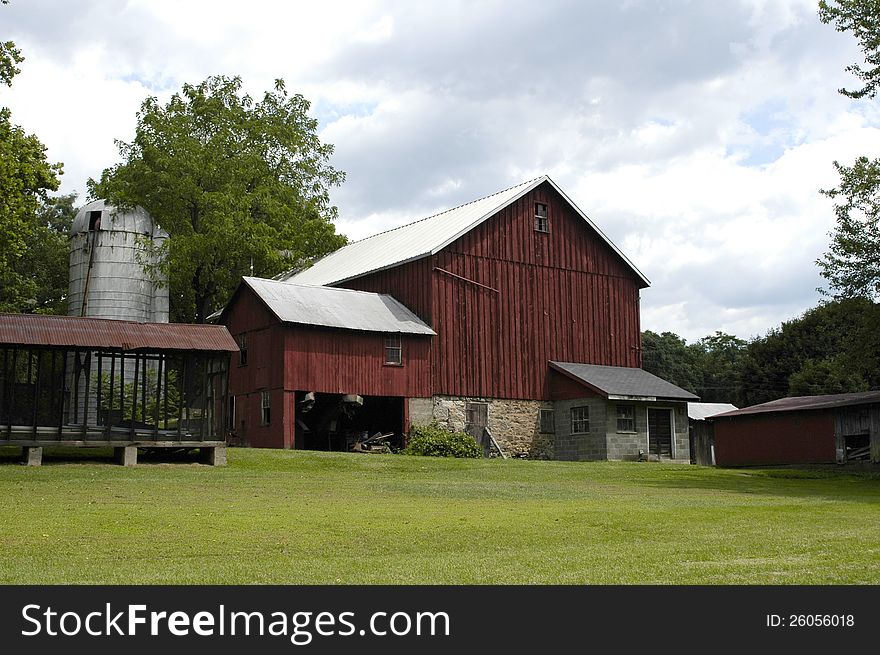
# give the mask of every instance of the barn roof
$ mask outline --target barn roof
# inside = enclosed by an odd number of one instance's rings
[[[620,257],[646,287],[650,285],[649,281],[619,249],[571,200],[554,181],[545,175],[482,198],[408,224],[349,244],[317,261],[309,268],[297,273],[292,273],[280,279],[298,284],[331,285],[360,277],[373,272],[393,267],[434,254],[544,182],[549,183],[575,211]]]
[[[607,366],[550,361],[551,368],[583,384],[598,393],[610,399],[671,400],[699,400],[697,396],[639,368]]]
[[[880,390],[840,394],[805,396],[784,398],[720,414],[712,418],[725,417],[723,418],[745,415],[768,413],[826,409],[863,404],[880,403]]]
[[[59,347],[119,350],[127,352],[140,350],[153,351],[175,350],[187,351],[236,352],[240,349],[224,326],[158,323],[141,323],[121,320],[80,317],[0,313],[0,345]]]
[[[702,420],[724,412],[732,411],[738,409],[735,405],[728,403],[710,403],[688,402],[688,418],[694,420]]]
[[[406,307],[390,295],[329,287],[300,285],[253,277],[244,277],[242,282],[252,289],[281,322],[344,329],[388,333],[434,335],[434,331]]]

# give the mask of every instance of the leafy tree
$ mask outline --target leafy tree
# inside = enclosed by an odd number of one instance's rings
[[[642,365],[643,369],[693,393],[697,392],[702,383],[702,371],[700,365],[701,350],[693,345],[688,345],[684,339],[671,332],[665,332],[658,334],[651,331],[644,331],[642,335]]]
[[[737,400],[737,394],[739,386],[741,366],[746,353],[747,342],[734,336],[718,331],[713,335],[702,338],[697,344],[701,351],[700,364],[702,382],[696,393],[705,402],[733,402]]]
[[[50,164],[46,158],[46,149],[36,136],[27,134],[18,126],[13,124],[10,110],[4,106],[0,110],[0,309],[20,311],[22,299],[30,295],[26,287],[33,281],[27,278],[28,251],[38,237],[36,215],[41,203],[47,202],[49,191],[58,189],[61,164]],[[9,86],[23,58],[12,41],[0,43],[0,82]]]
[[[117,142],[123,162],[104,171],[99,181],[89,180],[90,197],[103,197],[120,207],[143,206],[170,235],[161,258],[170,287],[172,320],[201,322],[230,296],[242,275],[272,276],[343,246],[346,238],[334,232],[336,209],[329,202],[329,189],[342,183],[345,175],[328,164],[333,146],[319,142],[316,121],[308,117],[309,102],[299,95],[288,95],[281,79],[259,102],[242,93],[240,77],[214,76],[197,85],[187,84],[163,107],[154,96],[146,99],[138,112],[136,132],[132,143]]]
[[[817,261],[821,274],[828,282],[836,297],[862,296],[875,299],[880,297],[880,196],[880,160],[860,156],[851,167],[834,162],[840,178],[839,186],[821,192],[835,200],[836,225],[829,251]],[[822,0],[819,4],[819,17],[822,22],[833,24],[838,31],[852,33],[858,41],[868,67],[864,69],[856,63],[846,68],[865,84],[858,90],[839,89],[840,93],[851,98],[874,98],[880,86],[880,0]]]
[[[865,57],[865,62],[871,67],[864,69],[858,64],[849,65],[846,70],[856,75],[865,84],[862,88],[854,91],[839,89],[840,93],[852,98],[874,97],[880,85],[880,0],[820,0],[819,5],[819,18],[825,24],[833,23],[838,32],[851,32],[857,39]]]

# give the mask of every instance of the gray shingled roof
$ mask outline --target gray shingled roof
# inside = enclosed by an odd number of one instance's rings
[[[639,368],[618,367],[551,361],[550,367],[582,383],[604,396],[611,397],[636,398],[658,400],[682,400],[689,401],[700,400],[697,396]]]
[[[828,409],[838,407],[867,404],[880,403],[880,389],[876,391],[794,397],[784,398],[720,414],[713,418],[766,413]]]
[[[434,331],[406,307],[390,295],[337,288],[299,285],[252,277],[244,277],[243,282],[253,290],[274,314],[283,322],[324,327],[377,332],[428,335],[435,335]]]

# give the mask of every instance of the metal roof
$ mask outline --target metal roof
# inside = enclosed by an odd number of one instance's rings
[[[713,418],[769,413],[826,409],[865,404],[880,403],[880,390],[850,393],[843,394],[819,395],[783,398],[765,403],[748,407],[718,415]]]
[[[694,420],[702,420],[724,412],[732,411],[738,409],[735,405],[728,403],[710,403],[690,402],[687,404],[688,410],[688,418]]]
[[[235,352],[239,350],[235,341],[224,326],[158,323],[142,323],[109,319],[23,314],[12,314],[0,313],[0,345],[68,347],[130,351],[143,350],[157,351],[161,350]]]
[[[544,182],[549,183],[581,217],[626,263],[646,287],[651,283],[604,233],[593,223],[549,177],[545,175],[491,195],[423,219],[349,244],[317,261],[308,269],[279,278],[297,284],[320,285],[336,284],[431,255],[436,253],[498,212]]]
[[[607,366],[551,361],[550,367],[584,384],[598,393],[609,398],[652,400],[700,400],[697,396],[639,368]]]
[[[390,295],[329,287],[301,285],[253,277],[244,277],[243,282],[249,286],[281,321],[306,325],[375,332],[432,335],[437,334],[410,310]]]

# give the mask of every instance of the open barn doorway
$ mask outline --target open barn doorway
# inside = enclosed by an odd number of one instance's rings
[[[329,451],[352,451],[358,442],[377,434],[391,435],[382,442],[387,444],[393,449],[403,448],[404,416],[404,401],[403,397],[379,396],[362,396],[355,394],[312,393],[298,390],[295,395],[295,422],[294,449]]]

